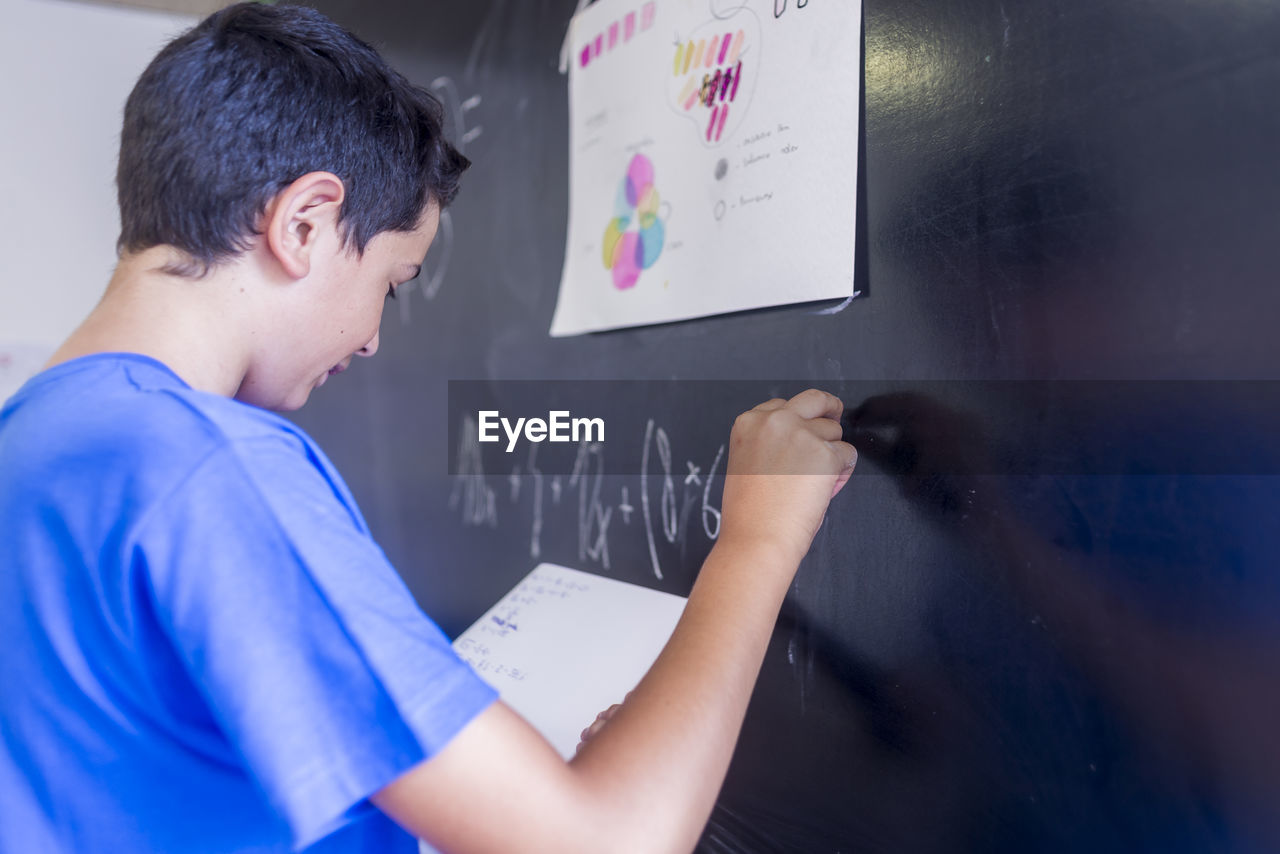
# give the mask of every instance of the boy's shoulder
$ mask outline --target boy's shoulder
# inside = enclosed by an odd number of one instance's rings
[[[34,377],[0,408],[0,461],[22,468],[43,470],[46,476],[65,476],[91,469],[101,474],[111,470],[132,472],[134,476],[149,470],[179,476],[214,453],[249,446],[277,445],[282,452],[310,455],[312,444],[300,429],[276,414],[213,394],[192,389],[160,361],[132,353],[103,353],[78,358],[55,366]]]

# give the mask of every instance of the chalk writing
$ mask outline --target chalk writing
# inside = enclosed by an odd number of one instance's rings
[[[526,459],[503,473],[485,472],[475,419],[464,415],[458,437],[456,479],[448,504],[465,526],[497,528],[499,524],[498,494],[512,510],[502,512],[503,519],[529,519],[529,557],[541,559],[545,551],[543,540],[549,523],[566,518],[560,507],[573,508],[569,520],[575,533],[576,557],[584,565],[596,565],[606,570],[612,569],[611,540],[615,519],[628,528],[638,523],[644,538],[651,571],[657,579],[664,579],[663,551],[677,546],[683,552],[691,529],[699,529],[710,543],[719,537],[722,514],[717,504],[725,446],[721,443],[710,462],[676,457],[668,431],[648,418],[639,454],[641,465],[632,482],[616,485],[606,474],[604,445],[597,442],[580,441],[568,476],[549,476],[540,469],[537,445],[529,445]]]
[[[723,456],[725,448],[721,444],[717,452],[706,479],[702,497],[701,518],[704,532],[709,540],[717,540],[720,530],[722,512],[711,503],[711,488],[715,475],[716,470]]]
[[[487,525],[495,528],[497,524],[497,511],[495,491],[486,483],[478,435],[478,424],[473,418],[465,417],[460,435],[458,451],[458,474],[448,502],[450,509],[460,509],[463,523],[467,525]]]
[[[528,471],[534,482],[533,517],[530,539],[530,556],[536,560],[540,558],[541,552],[541,535],[543,522],[542,509],[542,473],[536,468],[536,461],[538,446],[530,444]]]
[[[612,515],[612,508],[605,508],[600,496],[603,479],[603,450],[600,444],[583,441],[580,445],[568,486],[579,490],[578,518],[578,559],[597,559],[606,570],[610,568],[607,533]]]

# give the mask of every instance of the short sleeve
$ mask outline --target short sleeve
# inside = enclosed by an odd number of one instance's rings
[[[439,749],[497,696],[453,651],[446,637],[422,611],[370,536],[340,481],[290,436],[257,439],[214,451],[143,522],[134,541],[134,565],[148,580],[160,619],[216,721],[266,798],[291,828],[295,847],[301,848],[329,834],[369,808],[366,798]]]

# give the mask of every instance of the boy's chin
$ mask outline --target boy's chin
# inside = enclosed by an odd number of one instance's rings
[[[235,400],[274,412],[291,412],[299,409],[306,404],[313,390],[323,384],[322,380],[311,387],[294,389],[279,396],[247,393],[242,388],[235,396]]]

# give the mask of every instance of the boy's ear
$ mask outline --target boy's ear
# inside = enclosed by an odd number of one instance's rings
[[[297,179],[278,194],[268,206],[264,230],[267,246],[288,276],[297,279],[309,275],[321,234],[327,228],[336,229],[340,210],[345,194],[344,183],[335,175],[328,172],[311,172]]]

